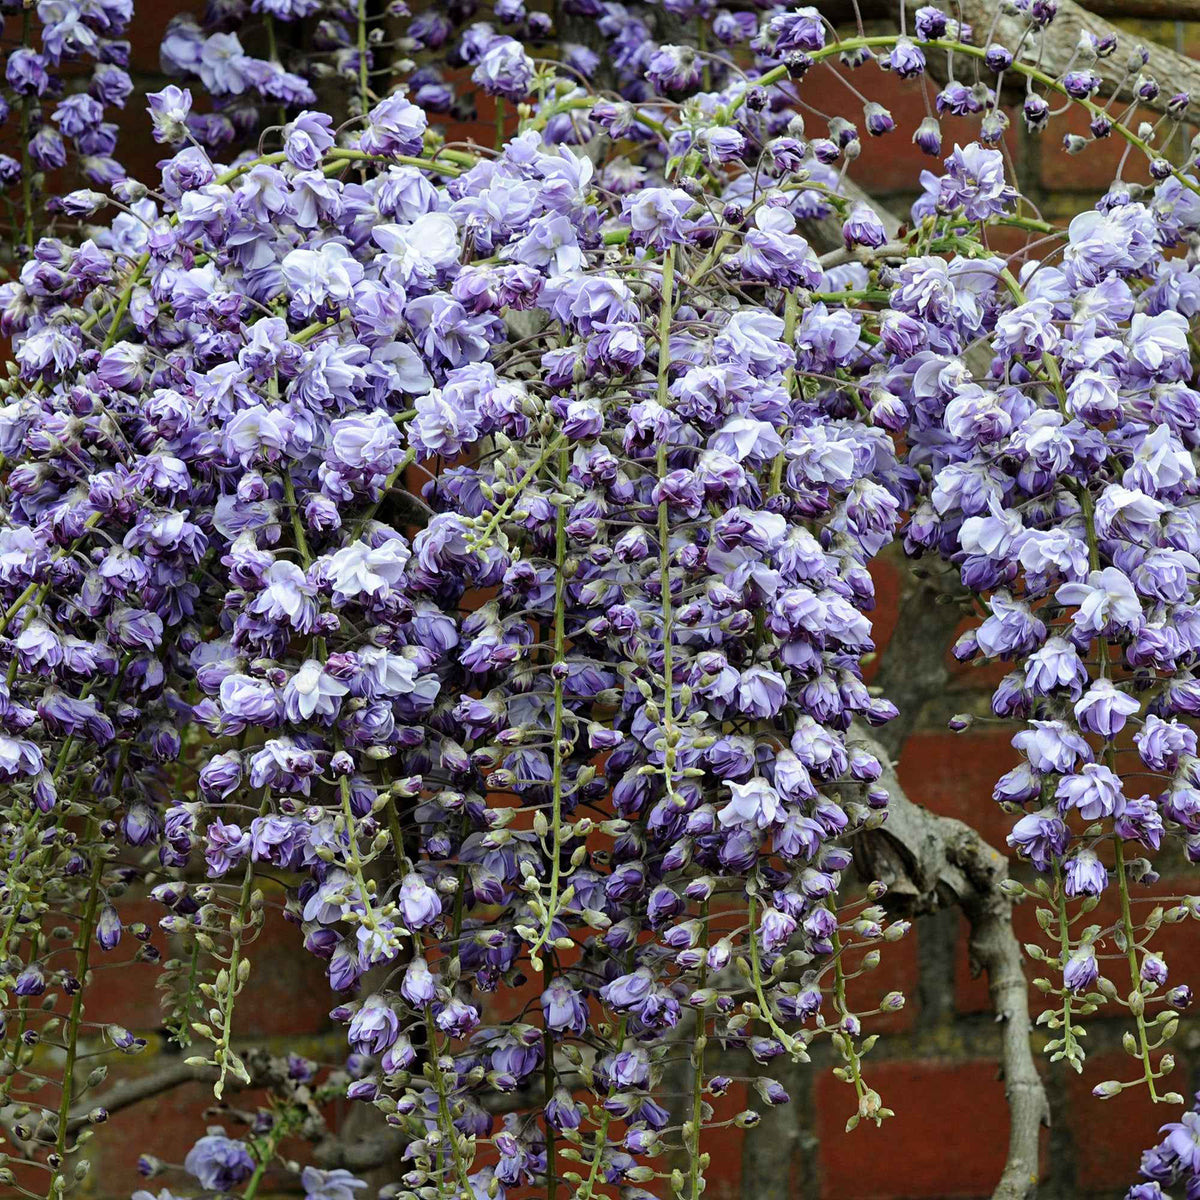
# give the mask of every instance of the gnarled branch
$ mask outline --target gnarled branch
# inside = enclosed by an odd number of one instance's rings
[[[1129,52],[1140,40],[1072,0],[1058,0],[1056,17],[1046,29],[1023,38],[1027,28],[1023,17],[1006,13],[996,0],[956,0],[947,9],[974,27],[974,44],[983,45],[986,39],[1011,47],[1023,45],[1021,59],[1053,78],[1074,66],[1091,66],[1101,80],[1099,96],[1132,100],[1134,86],[1140,72],[1153,77],[1161,87],[1157,97],[1139,102],[1143,108],[1162,113],[1175,93],[1186,92],[1200,102],[1200,63],[1160,44],[1141,39],[1150,56],[1145,67],[1127,71]],[[1075,58],[1081,35],[1089,33],[1100,39],[1116,35],[1119,47],[1113,56],[1091,63]],[[936,74],[940,68],[939,55],[930,55],[930,69]],[[899,14],[899,4],[893,4],[892,13]]]
[[[1030,1047],[1030,1014],[1022,951],[1011,926],[1011,903],[1000,888],[1008,873],[1007,859],[984,841],[977,831],[959,821],[932,813],[909,800],[892,767],[886,766],[882,782],[890,794],[888,820],[880,829],[860,838],[859,863],[867,875],[887,883],[890,891],[884,901],[901,914],[922,915],[950,906],[961,907],[971,926],[969,945],[972,962],[987,974],[991,999],[997,1020],[1003,1023],[1002,1066],[1011,1120],[1009,1150],[1004,1172],[992,1200],[1026,1200],[1036,1194],[1040,1126],[1049,1123],[1049,1105]],[[887,764],[888,754],[871,733],[860,729],[857,736]]]

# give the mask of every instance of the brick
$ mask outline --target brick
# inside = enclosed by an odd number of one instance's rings
[[[238,998],[235,1013],[236,1037],[245,1038],[266,1035],[281,1037],[309,1035],[331,1027],[328,1012],[337,1001],[330,989],[323,962],[304,950],[298,927],[285,921],[275,909],[268,907],[267,921],[259,940],[250,948],[251,974],[244,990]]]
[[[895,564],[882,558],[871,563],[869,569],[876,590],[876,604],[870,614],[872,639],[875,643],[877,656],[883,653],[896,628],[901,584],[901,575]],[[864,673],[869,682],[878,667],[878,656],[865,669]]]
[[[906,742],[898,766],[899,779],[910,798],[941,815],[957,818],[976,828],[988,843],[1007,853],[1005,840],[1013,821],[992,798],[993,785],[1002,774],[1016,765],[1019,755],[1010,745],[1012,730],[992,731],[986,730],[957,734],[947,731],[922,731],[913,734]]]
[[[134,950],[140,943],[126,932],[116,950],[108,954],[96,950],[91,954],[92,982],[86,997],[86,1015],[88,1020],[104,1024],[117,1023],[133,1030],[143,1031],[157,1029],[162,1023],[159,1001],[162,994],[155,986],[160,972],[160,965],[131,961]],[[141,921],[155,931],[151,940],[166,958],[171,956],[164,937],[157,929],[157,923],[166,910],[149,900],[122,898],[117,905],[125,924]]]
[[[906,1006],[897,1012],[876,1015],[865,1019],[864,1025],[868,1033],[893,1034],[910,1030],[916,1021],[919,1009],[918,999],[919,965],[918,954],[919,924],[915,922],[907,935],[900,942],[880,945],[881,961],[877,968],[848,982],[847,991],[849,1005],[853,1011],[870,1011],[878,1007],[883,996],[892,991],[901,991],[906,997]],[[846,955],[846,967],[849,972],[858,970],[863,952],[855,951]]]
[[[1069,154],[1063,149],[1062,138],[1067,132],[1089,137],[1088,113],[1073,104],[1069,111],[1052,122],[1051,129],[1042,135],[1040,162],[1040,183],[1049,192],[1086,193],[1085,207],[1090,207],[1115,178],[1118,165],[1127,148],[1127,143],[1116,133],[1098,141],[1093,141],[1079,154]],[[1145,156],[1138,150],[1130,147],[1123,174],[1126,179],[1144,183],[1148,179]],[[1126,123],[1135,131],[1144,114],[1135,112]]]
[[[130,177],[155,188],[161,180],[161,170],[157,164],[171,157],[173,148],[158,144],[149,135],[149,118],[146,112],[143,96],[140,91],[130,97],[124,110],[111,110],[109,119],[115,122],[119,129],[117,156]]]
[[[988,978],[984,971],[974,975],[969,953],[969,941],[970,927],[965,917],[960,917],[955,946],[955,1009],[961,1014],[988,1012],[992,1009]],[[1022,920],[1025,916],[1025,910],[1030,910],[1030,918],[1036,925],[1036,920],[1032,916],[1032,904],[1028,902],[1014,910],[1014,932],[1021,943],[1031,940],[1033,936],[1040,936],[1040,930],[1029,930],[1023,927]],[[1035,1016],[1045,1005],[1045,999],[1039,992],[1030,991],[1030,1008]],[[1033,978],[1031,961],[1027,960],[1023,963],[1027,979]]]
[[[937,164],[938,160],[925,155],[910,139],[925,114],[918,88],[870,65],[857,71],[840,71],[841,75],[862,93],[889,110],[896,122],[896,129],[881,138],[872,138],[865,131],[862,103],[828,70],[814,71],[801,85],[800,95],[804,102],[831,115],[843,116],[858,127],[863,146],[863,152],[848,172],[856,182],[865,185],[869,180],[873,190],[884,193],[916,190],[920,171]],[[825,136],[824,122],[805,113],[806,131],[809,136]]]
[[[1094,1055],[1086,1062],[1082,1076],[1069,1073],[1065,1116],[1076,1151],[1077,1186],[1082,1191],[1126,1187],[1135,1180],[1141,1152],[1157,1142],[1159,1125],[1178,1117],[1178,1109],[1152,1103],[1145,1087],[1130,1088],[1110,1100],[1100,1101],[1091,1096],[1091,1089],[1100,1082],[1112,1079],[1127,1080],[1136,1077],[1139,1064],[1127,1055],[1115,1052]],[[1170,1084],[1187,1094],[1187,1069],[1181,1063]]]
[[[708,1186],[704,1194],[717,1200],[742,1200],[741,1171],[743,1144],[747,1134],[731,1125],[705,1132],[704,1150],[712,1156],[708,1174]],[[761,1108],[763,1104],[755,1092],[752,1102],[748,1096],[748,1089],[744,1084],[738,1083],[731,1086],[727,1094],[721,1098],[705,1097],[714,1109],[713,1122],[728,1121],[748,1107]],[[752,1130],[748,1136],[752,1139],[756,1135]]]
[[[941,159],[924,154],[912,141],[913,134],[927,114],[919,80],[905,81],[870,64],[854,72],[827,65],[808,74],[800,88],[801,99],[807,104],[831,116],[843,116],[858,127],[863,141],[863,152],[849,170],[850,177],[876,194],[917,192],[921,170],[931,169],[941,174]],[[864,128],[862,102],[842,83],[833,77],[835,70],[864,95],[888,109],[896,122],[896,130],[880,139],[870,138]],[[956,145],[978,140],[978,121],[950,116],[941,121],[944,154]],[[1011,157],[1019,154],[1019,112],[1005,108],[1011,124],[1005,138]],[[820,117],[805,115],[808,136],[823,136],[826,130]]]
[[[128,1197],[134,1190],[147,1186],[136,1167],[138,1156],[149,1153],[167,1163],[180,1164],[197,1139],[204,1135],[207,1125],[222,1124],[230,1137],[241,1137],[246,1129],[227,1114],[207,1112],[215,1104],[210,1084],[187,1083],[162,1094],[153,1100],[115,1114],[105,1125],[99,1128],[89,1157],[93,1164],[92,1177],[97,1194],[108,1197]],[[239,1110],[251,1112],[266,1099],[264,1092],[237,1092],[230,1103]],[[161,1184],[156,1182],[151,1189],[156,1195]]]
[[[960,1061],[938,1060],[874,1062],[868,1060],[867,1081],[897,1113],[878,1128],[864,1124],[847,1136],[843,1124],[855,1110],[853,1089],[825,1072],[816,1081],[816,1108],[820,1151],[822,1200],[878,1200],[988,1196],[1002,1173],[1007,1149],[1009,1117],[996,1061],[979,1059]]]

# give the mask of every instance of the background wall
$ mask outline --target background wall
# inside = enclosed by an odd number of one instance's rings
[[[973,978],[967,958],[965,922],[950,912],[919,921],[904,942],[886,948],[882,966],[868,979],[872,993],[901,989],[909,997],[905,1010],[875,1022],[884,1035],[867,1062],[867,1078],[897,1115],[878,1129],[864,1125],[849,1136],[842,1129],[853,1108],[849,1088],[830,1075],[827,1063],[771,1070],[792,1091],[793,1103],[767,1115],[743,1161],[741,1134],[730,1132],[714,1144],[708,1197],[727,1200],[744,1195],[757,1200],[888,1200],[987,1197],[1004,1165],[1009,1121],[998,1069],[999,1032],[990,1012],[985,980]],[[1057,1200],[1118,1197],[1134,1178],[1140,1150],[1152,1144],[1158,1125],[1176,1114],[1152,1110],[1141,1088],[1104,1103],[1089,1097],[1095,1082],[1128,1075],[1130,1060],[1119,1050],[1120,1024],[1098,1020],[1090,1026],[1088,1066],[1079,1078],[1061,1064],[1045,1074],[1056,1124],[1043,1133],[1043,1195]],[[930,698],[900,756],[899,773],[911,799],[972,824],[1000,850],[1011,822],[990,799],[993,782],[1017,760],[1006,731],[998,725],[955,736],[944,729],[949,713],[985,708],[985,680],[967,668],[953,668],[950,690]],[[301,950],[296,929],[275,916],[254,950],[254,974],[237,1007],[239,1036],[333,1062],[345,1034],[329,1022],[330,995],[320,965]],[[141,1152],[178,1164],[206,1122],[233,1124],[231,1116],[212,1109],[209,1087],[190,1083],[115,1116],[94,1142],[93,1196],[124,1197],[143,1184],[134,1167]],[[1075,157],[1063,153],[1057,135],[1030,136],[1017,118],[1007,140],[1022,190],[1052,220],[1088,207],[1111,180],[1121,152],[1116,140]],[[891,198],[897,211],[906,210],[913,180],[932,163],[908,141],[925,108],[916,88],[886,76],[861,89],[891,109],[901,129],[884,143],[867,147],[851,175],[877,196]],[[87,1017],[97,1022],[117,1021],[152,1039],[147,1053],[112,1067],[110,1080],[152,1068],[161,1039],[155,967],[121,964],[90,995]],[[133,70],[143,92],[161,87],[157,48],[169,16],[202,7],[192,0],[141,0],[133,27]],[[133,176],[151,182],[162,150],[150,139],[142,106],[135,96],[126,109],[120,156]],[[1200,993],[1200,957],[1192,928],[1164,926],[1159,936],[1178,977]],[[902,566],[891,561],[878,564],[877,640],[885,646],[896,622]],[[1124,22],[1133,38],[1145,37],[1200,54],[1200,23]],[[1200,1086],[1200,1022],[1184,1020],[1173,1086],[1186,1093]],[[806,100],[827,111],[859,120],[858,103],[847,89],[816,74],[804,84]],[[1037,937],[1032,906],[1016,909],[1018,939]],[[945,122],[945,149],[972,137],[968,125]],[[493,140],[491,125],[455,127],[449,136]],[[260,1096],[242,1092],[229,1103],[251,1112]],[[144,920],[155,923],[161,912],[147,901]],[[790,1162],[790,1180],[777,1179],[779,1161]],[[1165,874],[1159,890],[1170,895],[1173,880]]]

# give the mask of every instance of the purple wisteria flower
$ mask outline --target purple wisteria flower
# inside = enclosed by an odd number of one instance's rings
[[[217,1094],[261,1065],[239,1049],[238,995],[256,983],[258,933],[278,913],[327,980],[347,1052],[337,1071],[283,1058],[268,1074],[274,1096],[243,1142],[210,1130],[184,1164],[206,1191],[238,1189],[288,1136],[343,1099],[372,1103],[405,1141],[405,1194],[549,1192],[570,1173],[635,1198],[678,1157],[702,1192],[708,1130],[664,1107],[679,1062],[695,1106],[730,1092],[704,1046],[767,1063],[833,1038],[853,1123],[888,1112],[863,1075],[867,1013],[896,1011],[903,999],[844,987],[905,931],[879,883],[848,903],[844,876],[887,815],[889,775],[870,731],[897,712],[869,681],[875,560],[894,539],[955,571],[977,619],[953,646],[958,661],[997,661],[990,716],[1011,723],[1012,764],[993,791],[1028,867],[1004,887],[1042,906],[1036,955],[1051,1059],[1082,1063],[1081,1023],[1103,996],[1123,998],[1142,1079],[1166,1077],[1160,1046],[1191,994],[1156,945],[1139,889],[1155,882],[1162,850],[1200,861],[1198,533],[1197,399],[1189,326],[1199,311],[1197,182],[1156,155],[1060,232],[1022,198],[1006,172],[999,76],[1028,82],[1027,125],[1054,119],[1028,56],[989,37],[972,55],[946,52],[970,31],[932,6],[882,40],[840,36],[817,8],[733,12],[668,0],[676,44],[650,6],[572,1],[596,46],[576,46],[521,0],[391,13],[410,59],[386,65],[368,17],[319,0],[254,0],[263,40],[226,5],[171,19],[145,128],[166,155],[150,180],[126,179],[109,110],[126,102],[128,3],[39,5],[40,38],[9,53],[5,72],[37,175],[77,161],[88,182],[59,198],[51,231],[20,211],[29,257],[0,288],[0,325],[15,359],[0,396],[1,773],[10,794],[0,839],[13,906],[2,974],[27,1021],[2,1027],[17,1065],[47,1019],[76,1048],[81,1026],[25,1000],[84,989],[101,957],[159,963],[156,932],[174,942],[161,966],[167,1028],[215,1069]],[[832,56],[915,78],[929,65],[976,63],[993,81],[947,80],[913,138],[940,156],[944,115],[979,126],[922,180],[907,227],[844,187],[898,118],[865,96],[862,121],[819,116],[807,83]],[[1187,1117],[1147,1159],[1151,1184],[1197,1177]],[[1071,103],[1095,94],[1109,47],[1086,39],[1056,85]],[[368,1185],[343,1169],[305,1168],[299,1182],[311,1200],[350,1200]],[[498,123],[494,150],[446,139],[482,96]],[[64,1152],[36,1149],[59,1191],[81,1163],[72,1125]],[[130,914],[126,896],[148,875],[159,929]],[[346,85],[345,122],[318,110],[316,88]],[[1074,919],[1111,888],[1116,926]],[[748,1104],[784,1104],[788,1090],[761,1075]],[[62,88],[63,61],[96,59],[94,75]],[[67,922],[71,954],[45,944],[48,918]],[[1135,61],[1128,72],[1140,104],[1160,94]],[[1119,111],[1093,109],[1092,139],[1113,133]],[[143,1041],[112,1025],[104,1045],[131,1054]],[[1046,28],[1053,4],[1018,5],[1032,29]],[[71,1053],[57,1095],[86,1091]],[[816,220],[830,221],[843,246],[821,254]],[[0,180],[40,187],[13,157]]]

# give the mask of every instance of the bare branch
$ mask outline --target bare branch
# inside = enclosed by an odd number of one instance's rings
[[[1129,52],[1139,40],[1072,0],[1058,0],[1057,15],[1046,30],[1023,38],[1027,28],[1022,17],[1005,14],[996,0],[955,0],[948,11],[961,13],[963,19],[973,27],[975,44],[984,45],[985,40],[1013,47],[1022,44],[1022,60],[1037,67],[1048,76],[1057,77],[1073,65],[1090,65],[1101,79],[1100,97],[1115,95],[1129,101],[1140,70],[1126,71]],[[1200,99],[1200,66],[1193,59],[1153,42],[1141,40],[1149,53],[1149,61],[1141,71],[1157,79],[1161,90],[1155,99],[1142,102],[1142,107],[1162,113],[1174,93],[1187,92]],[[1118,50],[1110,57],[1091,64],[1077,63],[1075,57],[1080,35],[1088,32],[1099,38],[1118,36]],[[1184,16],[1173,0],[1164,0],[1172,17]],[[939,56],[930,55],[930,69],[937,73]],[[898,13],[898,6],[893,3],[893,12]]]
[[[98,1107],[104,1109],[111,1115],[188,1082],[216,1079],[216,1068],[186,1065],[182,1060],[174,1060],[155,1072],[123,1079],[115,1083],[104,1093],[72,1111],[68,1126],[73,1129],[86,1123],[88,1112]]]
[[[1096,17],[1142,20],[1200,20],[1200,0],[1089,0],[1083,7]],[[876,20],[894,17],[896,11],[894,0],[860,0],[859,9],[864,20]],[[854,21],[854,7],[851,0],[831,0],[821,7],[822,14],[836,25]],[[986,26],[979,35],[986,34]]]
[[[188,1065],[181,1059],[170,1059],[166,1065],[153,1072],[119,1080],[104,1093],[73,1109],[67,1125],[72,1131],[88,1123],[87,1114],[97,1108],[103,1108],[110,1116],[143,1101],[190,1082],[214,1082],[218,1076],[217,1067],[209,1065]],[[263,1087],[280,1081],[280,1072],[269,1069],[255,1072],[251,1067],[252,1087]],[[226,1085],[226,1091],[241,1090],[245,1085],[238,1079],[230,1076]]]
[[[900,709],[897,718],[875,731],[875,739],[893,759],[899,756],[900,750],[921,719],[921,707],[934,698],[944,696],[949,678],[946,657],[953,635],[963,616],[962,602],[967,595],[955,568],[941,569],[934,563],[922,563],[918,569],[903,559],[898,563],[904,576],[895,633],[882,653],[874,684]]]
[[[887,766],[882,781],[889,793],[889,817],[880,829],[861,838],[860,863],[867,876],[887,882],[890,891],[884,901],[903,914],[919,915],[951,906],[961,907],[971,926],[969,946],[972,963],[987,973],[992,1004],[998,1021],[1003,1022],[1002,1065],[1011,1120],[1009,1149],[1004,1173],[993,1194],[993,1200],[1026,1200],[1036,1194],[1040,1126],[1050,1122],[1049,1107],[1030,1044],[1030,1018],[1022,952],[1011,925],[1011,903],[1000,888],[1008,873],[1007,860],[964,823],[929,812],[908,799],[893,769]],[[871,732],[859,728],[858,737],[886,763],[889,755]]]
[[[341,1168],[353,1171],[365,1171],[384,1165],[400,1154],[411,1139],[405,1131],[388,1125],[383,1125],[352,1141],[338,1134],[334,1134],[320,1141],[314,1149],[314,1158],[323,1168]]]

